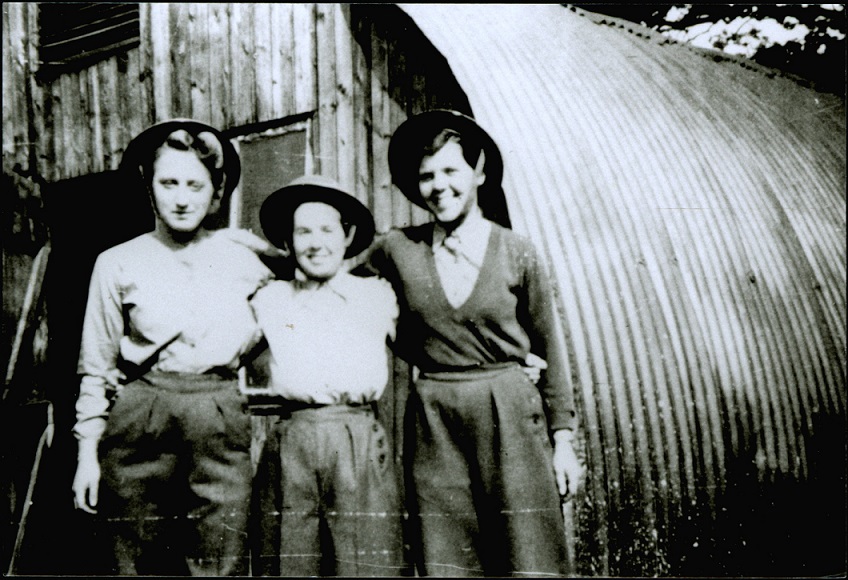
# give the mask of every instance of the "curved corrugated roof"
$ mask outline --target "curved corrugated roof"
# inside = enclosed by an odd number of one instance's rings
[[[846,205],[844,103],[752,63],[682,46],[638,26],[553,5],[401,5],[445,58],[466,93],[476,118],[497,140],[506,159],[505,186],[512,225],[543,248],[556,279],[590,469],[582,512],[590,522],[581,541],[606,545],[589,568],[600,573],[623,570],[613,561],[653,550],[658,555],[643,568],[651,574],[668,570],[664,554],[679,519],[715,518],[739,462],[750,460],[762,480],[785,476],[803,481],[809,474],[808,454],[820,417],[845,418]]]

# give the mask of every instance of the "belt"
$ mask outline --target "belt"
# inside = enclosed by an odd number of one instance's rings
[[[449,382],[460,382],[483,379],[509,372],[513,372],[521,369],[520,363],[513,361],[508,362],[490,363],[482,364],[478,366],[458,368],[446,368],[427,370],[421,370],[418,378]]]
[[[182,373],[171,373],[151,371],[125,385],[125,388],[136,388],[141,387],[154,388],[181,393],[195,393],[230,389],[237,391],[238,386],[237,381],[233,378],[214,373],[206,374]]]
[[[373,410],[377,402],[349,402],[333,404],[313,403],[286,399],[278,395],[256,394],[248,394],[248,405],[252,414],[257,415],[277,415],[284,416],[293,414],[301,411],[321,409],[332,407],[358,409],[369,408]]]

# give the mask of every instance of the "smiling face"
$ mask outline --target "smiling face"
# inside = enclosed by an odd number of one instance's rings
[[[482,153],[475,168],[464,159],[462,146],[454,140],[448,140],[436,153],[422,157],[419,169],[419,191],[427,207],[439,223],[445,226],[455,226],[462,222],[477,205],[477,190],[485,181],[483,170],[484,159]]]
[[[161,148],[154,163],[151,184],[153,200],[157,216],[157,221],[173,233],[185,234],[198,231],[205,217],[217,210],[217,199],[209,171],[193,151],[181,151],[166,146]]]
[[[322,280],[330,279],[338,273],[344,261],[345,252],[350,245],[355,232],[353,227],[346,233],[341,220],[341,215],[337,209],[327,204],[318,202],[306,202],[297,207],[293,215],[292,250],[299,267],[309,279]]]

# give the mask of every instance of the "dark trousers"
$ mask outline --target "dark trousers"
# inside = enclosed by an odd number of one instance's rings
[[[418,528],[419,570],[422,575],[447,576],[566,576],[568,572],[563,518],[552,466],[552,451],[539,391],[516,364],[493,369],[420,375],[409,401],[408,416],[410,423],[412,458],[408,491],[416,500],[410,511]]]
[[[239,393],[234,381],[199,375],[149,374],[119,391],[99,447],[101,465],[100,512],[105,518],[106,530],[113,540],[117,571],[120,575],[238,575],[247,573],[246,531],[251,489],[250,424],[245,397]]]
[[[335,405],[301,410],[271,418],[268,434],[258,468],[255,486],[258,529],[255,538],[258,552],[254,557],[254,571],[261,575],[280,576],[399,576],[403,568],[402,520],[396,479],[385,432],[369,406],[357,407]]]

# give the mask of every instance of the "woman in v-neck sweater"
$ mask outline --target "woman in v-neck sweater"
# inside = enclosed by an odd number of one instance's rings
[[[573,409],[571,401],[562,385],[566,384],[566,368],[558,349],[549,350],[548,344],[556,344],[558,316],[551,298],[551,289],[534,246],[530,241],[512,231],[493,223],[479,274],[467,299],[456,308],[448,301],[435,265],[432,243],[435,223],[389,232],[371,256],[371,263],[401,290],[403,314],[395,350],[422,372],[458,371],[500,363],[522,364],[530,351],[548,361],[548,367],[542,387],[549,413],[549,429],[573,428]]]
[[[567,575],[563,517],[555,467],[559,470],[560,490],[575,489],[581,470],[570,444],[575,418],[557,326],[559,320],[552,298],[552,288],[532,242],[484,218],[476,201],[500,190],[501,162],[495,143],[471,118],[441,110],[412,117],[394,134],[388,155],[394,181],[408,198],[429,211],[436,222],[389,232],[374,246],[369,265],[392,283],[401,306],[396,351],[420,371],[407,406],[407,496],[413,500],[409,509],[419,537],[412,543],[421,575]],[[547,370],[537,386],[522,367],[531,353],[547,361]]]

